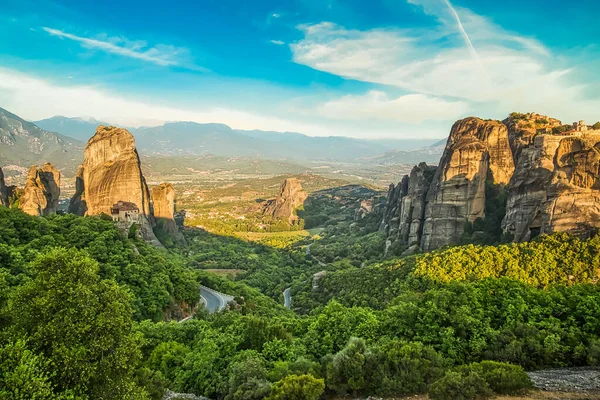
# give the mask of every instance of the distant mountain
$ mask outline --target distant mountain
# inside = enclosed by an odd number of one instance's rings
[[[437,165],[439,162],[445,148],[446,140],[443,140],[435,143],[429,146],[411,150],[393,150],[371,157],[360,158],[359,162],[370,162],[376,165],[382,166],[389,165],[412,164],[417,164],[421,162],[425,162],[430,165]]]
[[[409,151],[426,147],[434,143],[436,139],[386,139],[364,140],[340,136],[320,137],[312,137],[300,133],[253,130],[236,130],[224,124],[213,123],[177,122],[170,122],[160,126],[135,128],[128,129],[135,135],[137,148],[146,155],[181,156],[201,156],[210,155],[228,157],[249,157],[278,160],[282,159],[300,161],[353,161],[361,157],[369,157],[395,150]],[[57,116],[36,122],[38,126],[49,131],[58,132],[86,142],[94,133],[98,124],[111,125],[93,119],[71,118]]]
[[[172,122],[160,126],[135,129],[134,133],[139,148],[144,152],[153,154],[182,155],[200,155],[209,154],[217,156],[238,157],[254,157],[272,159],[286,159],[302,161],[333,160],[350,161],[359,157],[372,156],[390,150],[389,146],[373,141],[363,140],[337,136],[325,137],[311,137],[303,134],[290,132],[253,131],[235,130],[224,124],[201,124],[193,122]]]
[[[92,118],[88,119],[78,118],[79,117],[72,118],[61,116],[55,116],[50,118],[34,122],[38,127],[51,132],[58,132],[62,134],[76,139],[85,143],[95,134],[97,125],[111,125],[108,123],[99,121]]]
[[[0,166],[14,165],[21,167],[28,167],[32,165],[40,165],[46,162],[52,163],[60,170],[68,175],[74,175],[77,167],[83,157],[84,143],[62,134],[47,131],[11,113],[4,109],[0,108]]]

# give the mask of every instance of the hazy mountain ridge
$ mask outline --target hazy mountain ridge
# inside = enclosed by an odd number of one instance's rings
[[[59,169],[64,170],[69,174],[73,174],[82,158],[83,143],[71,137],[42,129],[33,123],[26,121],[4,109],[0,108],[0,160],[2,165],[15,165],[23,167],[42,164],[46,162],[52,163]]]
[[[372,140],[358,139],[341,136],[313,137],[294,132],[283,132],[233,129],[226,124],[183,122],[170,122],[154,127],[128,128],[135,136],[137,146],[141,152],[150,155],[209,155],[235,157],[254,157],[272,159],[288,159],[302,161],[327,160],[338,161],[354,161],[358,158],[371,157],[394,150],[413,151],[412,156],[417,156],[418,149],[425,148],[437,141],[433,139],[390,139]],[[35,122],[41,127],[48,130],[57,131],[75,138],[86,141],[101,122],[93,120],[89,121],[79,118],[55,117]],[[412,163],[413,157],[403,163]]]

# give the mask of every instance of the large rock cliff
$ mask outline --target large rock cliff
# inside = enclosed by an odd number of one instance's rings
[[[459,243],[464,233],[466,225],[486,216],[487,185],[508,192],[502,229],[517,241],[527,240],[538,234],[564,231],[583,236],[594,234],[600,225],[600,131],[595,131],[581,122],[565,126],[558,120],[534,113],[524,114],[513,113],[503,122],[470,118],[458,121],[453,126],[443,155],[432,179],[428,185],[424,164],[414,168],[409,176],[405,176],[400,184],[390,188],[381,228],[387,235],[387,247],[397,242],[405,247],[418,245],[424,251]]]
[[[506,215],[502,224],[504,230],[512,235],[515,241],[528,240],[540,234],[558,232],[567,232],[580,236],[588,236],[596,233],[600,225],[600,131],[591,129],[583,124],[559,134],[540,134],[540,130],[519,152],[516,169],[510,183]],[[553,129],[561,125],[558,120],[544,119]],[[523,119],[516,122],[523,125]]]
[[[174,218],[175,210],[175,191],[170,183],[163,183],[160,185],[152,188],[152,194],[153,214],[158,227],[168,234],[181,244],[185,244],[186,242],[184,237],[176,223]]]
[[[81,213],[84,208],[86,215],[97,215],[104,214],[111,215],[111,207],[120,201],[134,204],[139,209],[138,225],[141,236],[147,241],[156,245],[160,244],[153,232],[154,220],[150,205],[150,196],[147,184],[141,170],[140,161],[133,136],[126,129],[111,127],[99,126],[94,136],[88,141],[84,154],[84,161],[78,172],[78,184],[77,191],[71,202],[71,211]]]
[[[295,178],[287,178],[282,185],[279,193],[275,199],[269,200],[263,204],[262,211],[263,215],[278,218],[287,219],[290,224],[292,224],[299,220],[295,212],[298,208],[302,206],[308,197],[299,180]]]
[[[60,173],[52,164],[46,163],[40,170],[35,166],[31,166],[28,173],[25,187],[19,201],[19,205],[22,211],[31,215],[48,215],[57,211],[60,192]]]
[[[7,206],[9,205],[8,196],[8,189],[6,186],[2,169],[0,167],[0,206]]]

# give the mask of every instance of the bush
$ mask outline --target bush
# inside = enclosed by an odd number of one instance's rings
[[[493,391],[498,394],[516,394],[532,387],[532,383],[529,377],[523,368],[519,366],[511,364],[492,361],[483,361],[479,363],[474,363],[467,367],[482,377]]]
[[[324,391],[325,384],[323,379],[319,379],[315,378],[311,375],[307,374],[308,375],[290,375],[277,382],[273,387],[270,396],[266,399],[271,400],[317,400]]]
[[[431,385],[429,392],[429,398],[432,400],[468,400],[489,398],[493,394],[490,388],[484,379],[475,372],[471,371],[465,374],[457,371],[448,371],[445,376]]]

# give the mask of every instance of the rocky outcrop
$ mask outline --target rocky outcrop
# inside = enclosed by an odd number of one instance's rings
[[[87,207],[85,198],[84,179],[83,175],[84,171],[83,165],[80,165],[77,172],[75,181],[76,187],[75,195],[71,198],[69,206],[69,213],[81,216],[85,215],[87,211]]]
[[[384,217],[381,226],[381,230],[385,232],[387,236],[387,248],[396,243],[409,246],[417,244],[420,245],[426,205],[426,199],[436,167],[428,166],[424,163],[422,163],[412,169],[410,175],[406,175],[398,185],[391,185],[388,195],[388,204],[384,210]]]
[[[392,185],[388,194],[381,229],[387,236],[386,249],[396,243],[403,245],[401,249],[420,249],[426,251],[460,242],[466,225],[486,216],[487,192],[486,187],[491,186],[507,194],[505,214],[495,214],[495,222],[503,216],[502,230],[517,241],[527,240],[541,233],[567,232],[582,236],[594,235],[600,226],[600,131],[592,129],[581,121],[571,125],[563,125],[559,120],[533,113],[523,114],[513,113],[503,122],[470,118],[458,121],[453,126],[443,155],[432,179],[423,163],[418,166],[396,186]]]
[[[547,234],[555,232],[567,232],[583,237],[595,234],[600,227],[600,131],[590,131],[583,134],[576,131],[557,135],[538,135],[529,146],[523,148],[517,164],[517,168],[509,186],[509,193],[506,216],[503,222],[503,229],[512,235],[515,241],[523,241],[528,240],[540,234]]]
[[[262,214],[269,217],[286,219],[291,224],[295,224],[299,219],[295,211],[302,206],[308,197],[299,180],[295,178],[288,178],[283,182],[278,195],[275,199],[266,201],[262,207]]]
[[[171,236],[180,243],[185,244],[185,239],[179,229],[174,219],[175,211],[175,191],[170,183],[162,183],[161,185],[152,188],[152,195],[153,214],[158,227]]]
[[[0,206],[9,206],[8,195],[8,189],[5,183],[4,176],[2,169],[0,167]]]
[[[456,122],[452,128],[445,150],[428,192],[421,244],[423,250],[428,251],[445,245],[458,243],[464,231],[465,221],[472,222],[485,216],[485,189],[486,181],[495,184],[508,184],[514,170],[514,164],[506,126],[500,121],[483,120],[478,118],[468,118]]]
[[[156,245],[160,244],[153,232],[154,220],[150,206],[150,196],[147,184],[141,170],[140,161],[133,136],[125,129],[113,127],[99,126],[94,136],[88,141],[84,154],[84,161],[78,172],[79,178],[78,190],[71,201],[72,211],[80,212],[86,208],[85,215],[99,215],[104,214],[111,215],[111,207],[120,201],[134,204],[139,210],[137,221],[139,231],[144,240]]]
[[[19,201],[19,205],[22,211],[31,215],[48,215],[57,211],[60,192],[60,172],[51,164],[47,163],[40,169],[33,165],[29,170],[25,187]]]

